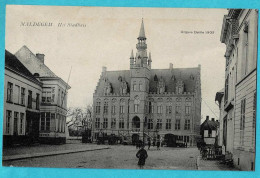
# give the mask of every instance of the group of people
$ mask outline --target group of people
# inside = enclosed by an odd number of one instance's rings
[[[138,153],[137,151],[136,157],[139,158],[138,163],[138,167],[139,165],[140,169],[143,169],[143,167],[145,164],[145,162],[148,157],[147,151],[145,149],[145,143],[143,143],[140,139],[136,144],[136,148],[138,149],[139,147]],[[155,146],[155,142],[156,142],[157,148],[157,150],[160,150],[161,142],[161,138],[160,140],[159,136],[157,140],[153,139],[153,146]],[[148,142],[148,150],[150,150],[151,145],[151,141],[149,137]]]

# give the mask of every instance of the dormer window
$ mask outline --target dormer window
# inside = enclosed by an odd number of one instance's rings
[[[157,90],[158,93],[161,94],[165,92],[165,83],[162,77],[161,77],[158,83]]]
[[[112,93],[112,87],[110,82],[106,79],[105,80],[105,85],[104,90],[104,94],[108,94]]]
[[[182,94],[184,91],[184,85],[183,81],[179,80],[177,83],[176,88],[176,93],[178,94]]]

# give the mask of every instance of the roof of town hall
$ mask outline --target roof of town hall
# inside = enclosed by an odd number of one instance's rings
[[[18,60],[16,56],[11,53],[7,50],[5,50],[5,67],[6,67],[16,72],[18,72],[18,73],[23,75],[23,76],[28,78],[39,84],[41,83],[41,82],[37,80],[29,70]]]
[[[196,87],[196,81],[200,76],[200,67],[196,67],[192,68],[188,68],[158,69],[151,69],[151,72],[149,86],[149,92],[152,93],[156,93],[157,91],[157,84],[161,77],[165,83],[166,89],[165,93],[166,92],[175,92],[176,87],[176,83],[180,80],[184,82],[184,86],[185,86],[184,92],[194,92]],[[120,89],[121,83],[120,78],[126,81],[128,85],[128,89],[130,86],[130,70],[121,70],[117,71],[106,71],[101,77],[96,88],[95,94],[99,95],[103,95],[103,90],[105,86],[105,80],[103,79],[107,79],[110,84],[111,82],[112,88],[112,93],[115,94],[120,94]]]

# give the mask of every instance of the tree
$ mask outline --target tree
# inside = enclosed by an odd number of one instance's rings
[[[86,108],[74,107],[72,107],[68,108],[67,115],[67,120],[66,125],[68,126],[69,130],[71,136],[76,134],[77,135],[81,135],[81,132],[86,129],[88,128],[91,129],[92,124],[92,106],[88,105]]]

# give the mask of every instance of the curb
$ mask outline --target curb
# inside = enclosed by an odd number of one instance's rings
[[[3,156],[2,162],[3,161],[9,161],[25,159],[30,158],[36,158],[41,157],[52,156],[66,154],[75,153],[91,151],[95,151],[99,150],[110,149],[110,147],[102,147],[104,148],[88,149],[72,150],[66,150],[58,152],[54,151],[54,152],[41,153],[27,154],[21,155],[7,156]]]

